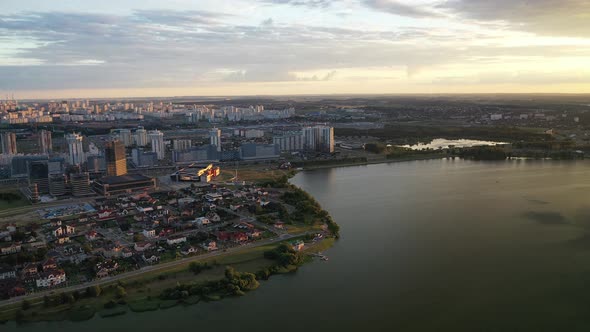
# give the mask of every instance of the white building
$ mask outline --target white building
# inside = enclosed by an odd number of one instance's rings
[[[67,134],[65,137],[67,144],[68,144],[69,158],[68,160],[71,165],[78,165],[82,164],[85,160],[85,155],[83,149],[83,137],[78,133],[73,133],[71,134]]]
[[[334,153],[334,128],[326,126],[316,126],[312,127],[304,127],[302,130],[304,146],[305,149],[321,152],[330,153]]]
[[[59,269],[53,269],[55,270],[50,270],[42,272],[38,279],[36,279],[36,284],[38,288],[44,288],[56,286],[65,282],[66,280],[66,275],[64,271]]]
[[[149,238],[154,238],[156,235],[156,231],[152,229],[150,230],[143,230],[142,233],[144,236],[144,237]]]
[[[125,147],[128,147],[132,145],[133,143],[133,139],[132,135],[131,130],[127,129],[119,129],[118,133],[118,137],[120,141],[124,144]]]
[[[179,151],[185,151],[191,148],[192,144],[191,140],[189,139],[177,139],[173,141],[173,149]]]
[[[4,154],[9,155],[13,155],[17,154],[16,135],[15,133],[9,132],[5,132],[1,134],[2,152]]]
[[[51,131],[44,130],[40,130],[42,131],[39,131],[39,143],[40,153],[44,154],[48,154],[52,153],[52,135]]]
[[[210,144],[216,146],[218,152],[221,152],[221,130],[217,128],[213,128],[210,132]]]
[[[163,134],[162,132],[158,130],[153,130],[155,131],[150,131],[148,135],[151,141],[152,148],[152,152],[156,153],[158,157],[158,160],[161,160],[165,158],[165,145],[164,141]]]
[[[303,136],[302,132],[291,132],[293,133],[288,133],[278,136],[273,136],[273,144],[278,145],[281,151],[298,151],[303,150],[304,146],[303,140]]]
[[[148,143],[147,131],[143,127],[139,126],[135,131],[134,140],[135,138],[135,144],[138,146],[143,147],[147,145]]]
[[[174,245],[182,243],[187,241],[186,237],[182,236],[178,236],[180,237],[172,237],[168,239],[167,240],[167,244],[170,245]]]

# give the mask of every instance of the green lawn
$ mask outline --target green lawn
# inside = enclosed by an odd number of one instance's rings
[[[24,198],[19,192],[15,191],[11,191],[7,192],[0,192],[0,211],[30,205],[29,201]]]
[[[238,253],[232,253],[207,259],[200,261],[209,263],[213,267],[196,275],[188,269],[188,263],[165,270],[151,272],[135,277],[127,279],[121,282],[127,293],[125,300],[129,306],[118,306],[112,309],[105,309],[104,304],[112,300],[117,300],[115,294],[116,283],[101,286],[103,291],[99,298],[83,298],[72,304],[66,304],[47,308],[43,306],[43,299],[31,300],[31,308],[23,312],[25,321],[56,320],[68,320],[77,321],[89,319],[97,313],[105,317],[124,314],[127,308],[135,312],[141,312],[167,308],[177,305],[176,301],[163,301],[157,298],[163,290],[175,286],[180,283],[195,283],[222,279],[225,275],[225,267],[230,265],[239,271],[255,272],[271,266],[275,262],[264,258],[264,252],[274,248],[280,244],[276,243],[263,246],[251,248]],[[15,318],[15,314],[21,307],[21,303],[0,308],[0,321],[11,320]],[[305,247],[305,252],[311,253],[325,250],[333,244],[334,239],[328,239]],[[197,303],[199,299],[193,298],[184,303]]]

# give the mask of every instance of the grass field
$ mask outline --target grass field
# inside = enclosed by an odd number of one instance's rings
[[[0,211],[8,209],[16,208],[24,206],[30,205],[29,201],[22,196],[18,191],[3,191],[5,192],[0,192]],[[5,196],[13,196],[16,198],[12,199],[6,199]]]
[[[260,165],[256,166],[250,166],[246,168],[240,168],[238,171],[238,181],[256,182],[260,182],[264,181],[275,180],[285,175],[287,175],[291,172],[289,170],[269,169],[270,168]],[[224,182],[230,180],[235,177],[235,170],[230,168],[226,169],[222,169],[220,175],[216,179],[216,181]]]
[[[233,266],[237,271],[254,272],[271,266],[275,262],[264,257],[264,252],[277,247],[278,243],[251,248],[241,252],[224,255],[202,260],[214,267],[196,275],[188,269],[188,263],[172,267],[170,269],[151,272],[123,280],[119,283],[125,287],[127,294],[124,299],[128,305],[120,305],[110,309],[105,309],[104,305],[110,301],[117,301],[115,290],[118,284],[114,283],[102,286],[102,295],[97,298],[82,298],[71,304],[64,304],[52,307],[44,307],[42,298],[30,302],[30,308],[22,311],[22,303],[3,307],[0,311],[0,322],[15,319],[17,311],[21,311],[23,321],[55,321],[66,320],[77,321],[89,319],[97,313],[102,317],[107,317],[125,314],[129,310],[135,312],[139,312],[163,309],[172,307],[179,304],[175,301],[162,301],[157,296],[165,289],[173,287],[180,283],[197,283],[224,278],[225,266]],[[333,245],[334,239],[327,239],[316,243],[308,245],[304,251],[309,253],[322,251]],[[182,303],[186,305],[199,302],[200,298],[191,298]],[[216,300],[216,297],[206,300]]]

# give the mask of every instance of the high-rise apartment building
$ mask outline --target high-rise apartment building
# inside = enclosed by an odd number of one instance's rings
[[[1,137],[2,149],[2,153],[8,155],[13,155],[17,154],[16,135],[15,133],[11,132],[3,132],[0,136]]]
[[[333,127],[323,126],[315,126],[313,127],[305,127],[302,129],[304,144],[305,149],[319,152],[330,153],[334,153],[334,131]]]
[[[65,138],[68,146],[68,150],[69,154],[68,161],[71,165],[81,165],[85,160],[85,156],[83,148],[83,137],[78,133],[74,133],[70,134],[66,134]]]
[[[148,139],[147,132],[144,128],[144,127],[139,126],[135,131],[134,140],[135,138],[135,144],[140,147],[145,147],[148,143]]]
[[[221,130],[217,128],[213,128],[210,132],[209,134],[210,138],[210,144],[216,146],[218,152],[221,152]]]
[[[156,153],[158,157],[158,160],[161,160],[165,158],[165,145],[164,141],[163,134],[162,132],[158,130],[153,130],[155,131],[150,131],[148,135],[150,139],[151,143],[152,151]]]
[[[113,140],[106,143],[105,148],[105,157],[107,168],[107,176],[119,176],[127,174],[127,163],[124,143],[119,140]]]
[[[303,150],[304,145],[303,142],[303,136],[302,132],[288,132],[281,135],[275,136],[273,138],[273,144],[278,145],[281,151],[298,151]]]
[[[128,147],[132,145],[133,143],[133,137],[130,129],[119,129],[118,132],[118,137],[120,142],[126,147]]]
[[[177,139],[173,141],[173,149],[179,151],[185,151],[191,148],[192,144],[191,140],[189,139]]]
[[[40,130],[38,138],[39,140],[38,145],[39,143],[39,152],[43,154],[51,154],[52,152],[52,135],[51,131],[44,130]]]
[[[92,194],[90,183],[89,173],[85,172],[80,173],[71,173],[69,181],[71,186],[71,192],[74,197],[86,196]]]

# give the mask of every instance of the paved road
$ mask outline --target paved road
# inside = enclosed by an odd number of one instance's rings
[[[83,203],[92,203],[98,197],[83,197],[85,198],[70,199],[64,200],[60,200],[44,203],[40,203],[33,205],[29,205],[16,208],[7,209],[0,212],[0,218],[5,217],[24,214],[45,208],[58,206],[65,205],[73,205]]]
[[[172,267],[182,265],[193,261],[197,261],[213,257],[239,252],[251,248],[262,246],[287,240],[296,237],[303,235],[301,234],[296,235],[284,234],[279,237],[243,245],[238,247],[230,248],[225,251],[218,251],[170,262],[144,267],[138,270],[120,274],[115,276],[96,280],[87,283],[66,287],[48,290],[0,301],[0,307],[12,304],[19,303],[24,300],[33,300],[38,299],[56,292],[71,292],[84,289],[90,286],[100,285],[108,283],[112,283],[116,281],[133,277],[139,276],[145,273],[168,269]]]

